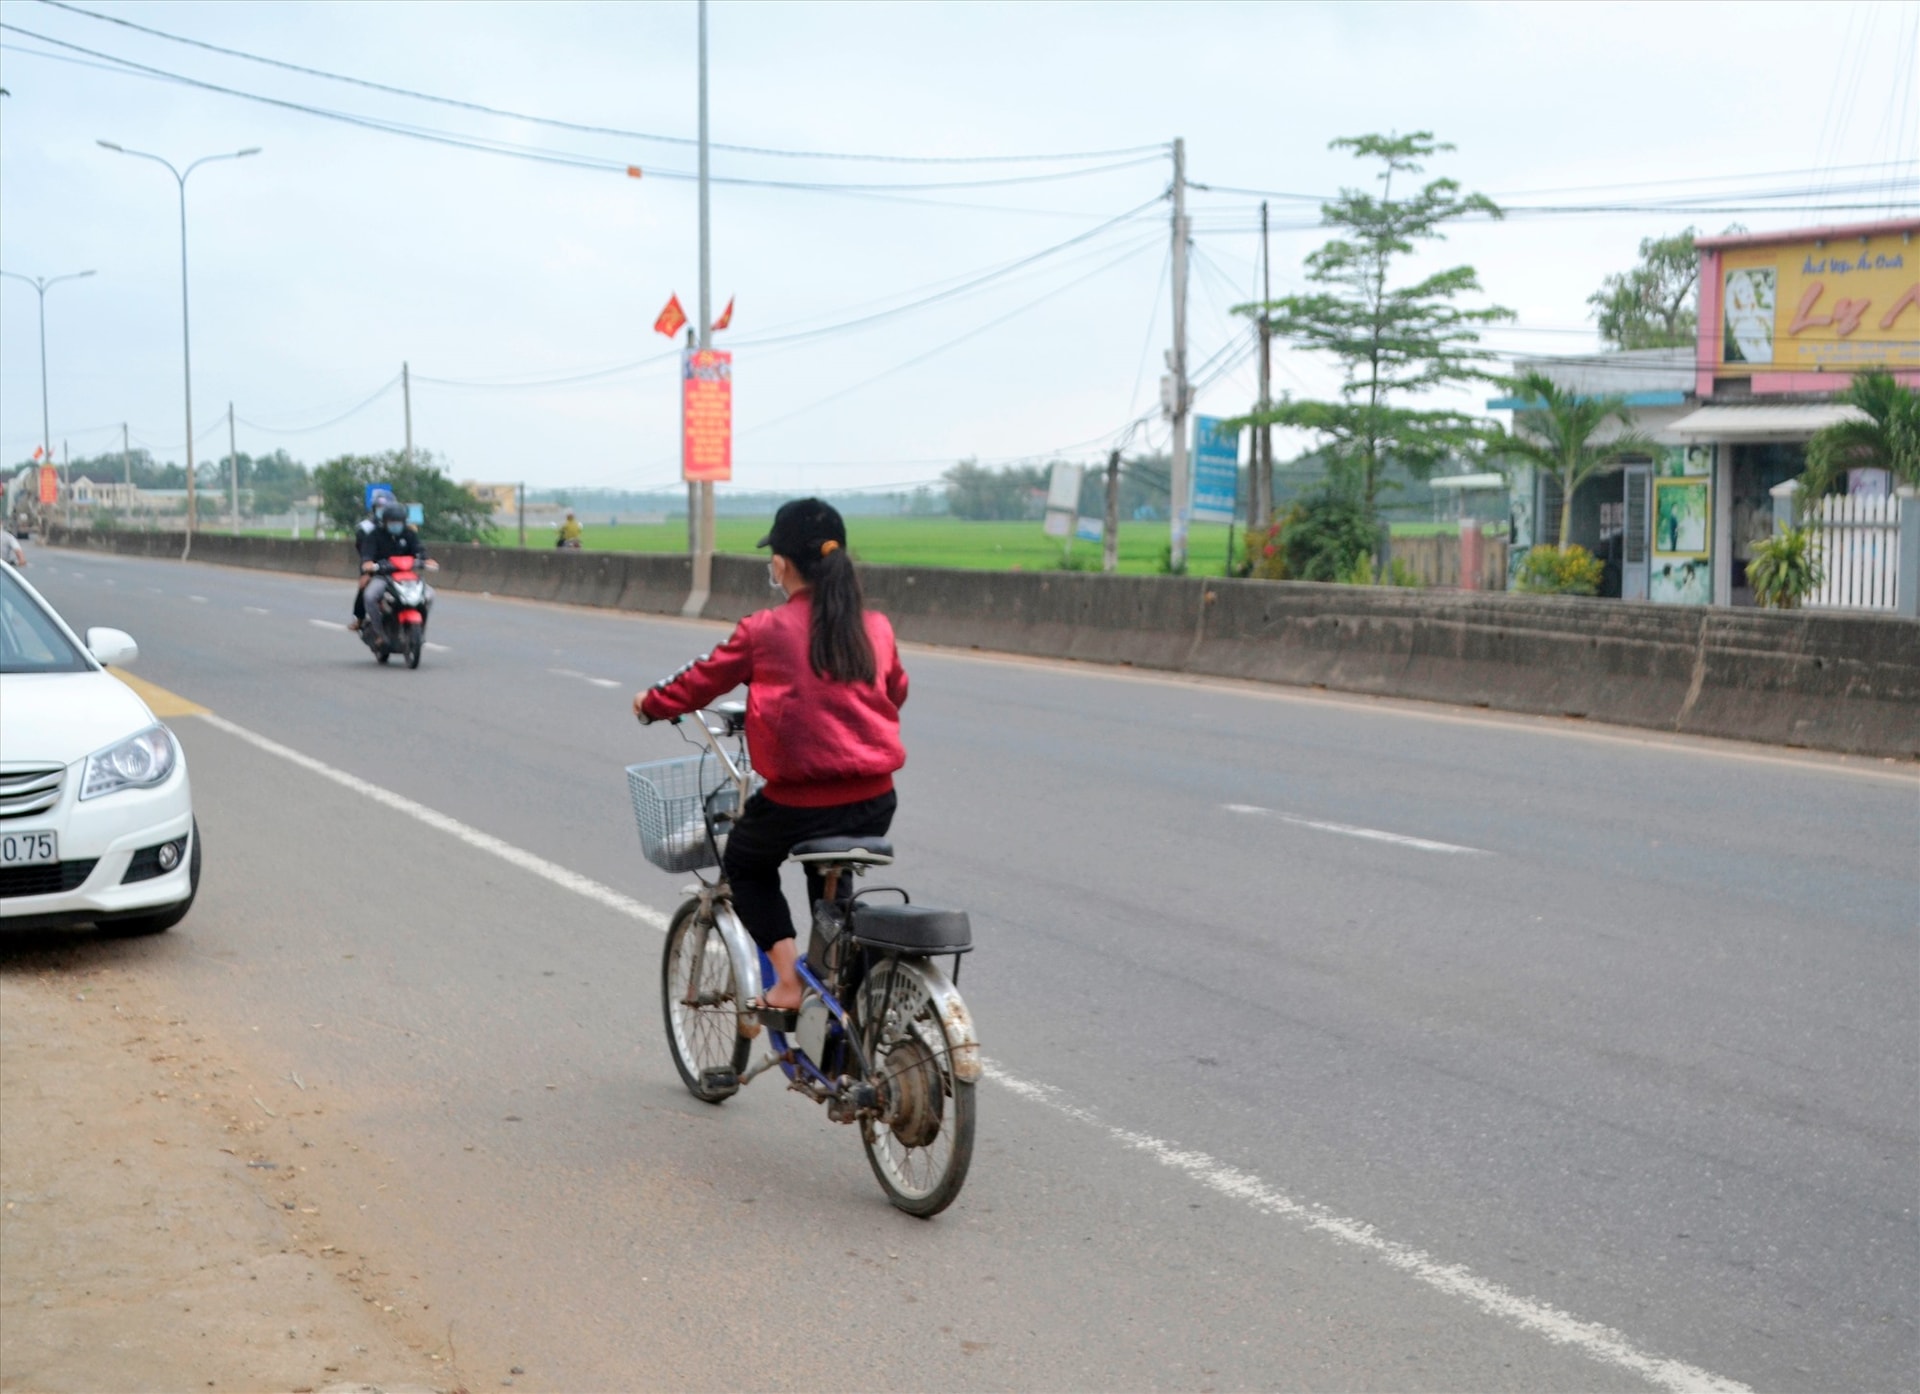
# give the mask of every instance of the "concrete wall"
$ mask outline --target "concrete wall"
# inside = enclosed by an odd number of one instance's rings
[[[1882,616],[1676,607],[1570,598],[1193,578],[863,566],[868,602],[888,614],[904,640],[1453,703],[1852,753],[1920,758],[1920,621]],[[685,556],[442,546],[436,584],[451,589],[678,615],[692,579]],[[355,568],[348,543],[201,536],[193,543],[195,560],[349,578]],[[764,558],[716,557],[706,618],[735,619],[771,603]],[[142,555],[178,557],[178,534],[72,533],[58,543]]]

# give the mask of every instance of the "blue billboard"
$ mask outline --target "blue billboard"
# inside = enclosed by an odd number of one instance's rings
[[[1239,429],[1225,429],[1221,418],[1195,416],[1194,421],[1195,440],[1191,521],[1231,524],[1237,516],[1238,502]]]

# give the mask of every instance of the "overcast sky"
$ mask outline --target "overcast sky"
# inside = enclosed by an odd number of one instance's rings
[[[161,166],[99,149],[99,138],[185,161],[256,145],[260,156],[201,167],[188,184],[195,428],[201,458],[224,453],[230,399],[244,452],[283,447],[306,461],[401,444],[400,362],[411,362],[415,443],[445,454],[457,478],[645,489],[678,477],[678,416],[671,345],[650,327],[670,293],[697,314],[697,224],[691,148],[439,106],[197,49],[31,0],[0,3],[0,268],[32,276],[97,270],[47,295],[52,433],[79,457],[118,447],[120,421],[162,458],[180,458],[183,436],[177,188]],[[1456,232],[1427,265],[1469,262],[1518,323],[1488,336],[1503,353],[1578,352],[1596,346],[1584,298],[1649,235],[1739,221],[1757,230],[1912,213],[1920,203],[1920,4],[1746,5],[716,4],[710,9],[712,139],[743,146],[904,157],[1041,155],[1157,147],[1183,135],[1193,181],[1318,197],[1371,174],[1327,143],[1346,133],[1428,129],[1459,147],[1432,168],[1510,205],[1669,204],[1651,212],[1516,215]],[[921,185],[1095,171],[1043,182],[874,192],[721,184],[712,193],[714,312],[735,295],[736,485],[787,490],[924,482],[958,459],[1095,458],[1154,401],[1168,335],[1166,154],[1151,149],[1082,161],[944,165],[714,153],[716,176],[804,184]],[[85,8],[221,47],[512,112],[685,139],[696,134],[696,9],[691,0],[651,4],[96,3]],[[1190,361],[1232,360],[1247,331],[1228,311],[1255,286],[1257,195],[1196,191]],[[36,295],[8,279],[0,296],[0,459],[24,459],[40,437]],[[107,67],[29,34],[251,94],[559,158],[536,161],[433,143]],[[1275,293],[1299,288],[1302,257],[1323,239],[1313,204],[1273,199]],[[860,327],[754,346],[899,306],[1054,246],[1146,204],[1136,217],[973,290]],[[1336,378],[1312,356],[1281,350],[1275,389],[1325,394]],[[1201,412],[1243,411],[1256,390],[1250,359],[1205,388]],[[1710,196],[1755,212],[1677,212]],[[1478,408],[1488,392],[1435,401]],[[1157,420],[1133,444],[1164,444]]]

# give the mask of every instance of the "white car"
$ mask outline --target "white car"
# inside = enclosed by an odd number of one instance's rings
[[[131,689],[104,670],[137,658],[135,641],[118,629],[92,628],[84,644],[13,567],[0,564],[0,931],[46,929],[82,924],[111,925],[117,932],[152,933],[169,929],[187,915],[197,889],[202,860],[185,759],[177,740]]]

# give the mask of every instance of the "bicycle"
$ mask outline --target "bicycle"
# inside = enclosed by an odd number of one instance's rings
[[[813,904],[808,944],[798,966],[805,996],[795,1012],[766,1008],[761,995],[774,970],[740,923],[723,875],[710,880],[697,873],[720,864],[721,841],[754,789],[742,703],[726,703],[689,716],[706,748],[703,754],[630,766],[627,775],[644,855],[663,871],[696,873],[697,881],[669,924],[663,958],[662,1003],[669,1049],[684,1084],[694,1097],[716,1106],[777,1065],[793,1090],[825,1105],[831,1121],[858,1125],[868,1162],[892,1205],[910,1214],[930,1218],[954,1202],[970,1169],[981,1058],[970,1015],[956,987],[961,957],[972,949],[967,913],[915,905],[899,886],[853,890],[855,878],[893,862],[892,844],[883,838],[824,838],[796,845],[788,858],[821,873],[825,895]],[[752,1044],[764,1028],[770,1051],[749,1069]],[[900,903],[865,903],[878,895],[898,895]],[[951,977],[934,960],[953,957]]]

